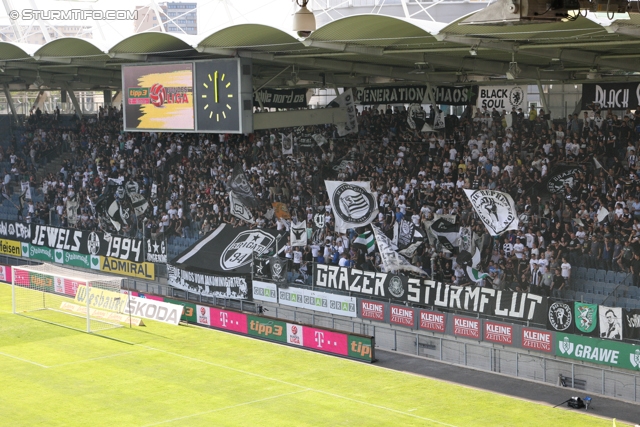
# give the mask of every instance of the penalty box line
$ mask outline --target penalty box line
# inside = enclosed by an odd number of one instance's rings
[[[458,427],[458,426],[433,419],[413,414],[399,410],[376,404],[351,398],[337,394],[293,383],[275,378],[228,366],[219,364],[169,351],[156,348],[144,345],[138,344],[140,346],[174,356],[209,365],[260,378],[303,389],[302,391],[310,391],[315,392],[333,397],[391,412],[426,421],[447,427]]]

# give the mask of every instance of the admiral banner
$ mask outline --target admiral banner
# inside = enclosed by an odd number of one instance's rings
[[[282,288],[278,290],[278,299],[280,304],[300,308],[328,313],[350,317],[357,317],[357,303],[356,298],[339,295],[323,292],[317,292],[301,288],[289,287],[287,288]]]
[[[615,367],[639,371],[640,369],[640,346],[622,343],[616,341],[606,340],[562,333],[556,333],[556,347],[555,352],[556,356]]]
[[[527,104],[527,86],[494,86],[480,87],[477,99],[477,108],[486,108],[490,110],[494,108],[501,112],[504,110],[511,112],[513,107],[514,109],[522,108],[526,110]]]
[[[640,83],[636,82],[629,83],[625,82],[617,83],[582,84],[582,110],[587,110],[592,108],[594,104],[598,104],[603,110],[610,109],[619,110],[633,108],[640,105]]]
[[[145,262],[139,263],[123,260],[99,256],[100,264],[100,272],[109,273],[151,280],[155,280],[155,264]],[[93,264],[95,257],[92,257],[92,268],[94,267]]]
[[[372,87],[356,88],[356,102],[362,105],[391,104],[428,104],[432,103],[427,99],[427,90],[426,86],[378,86]],[[454,87],[450,86],[433,87],[435,95],[435,103],[438,104],[458,106],[475,105],[478,98],[478,86]]]
[[[185,270],[173,265],[167,264],[168,282],[169,285],[189,292],[205,296],[221,298],[227,298],[240,300],[251,299],[251,282],[248,276],[244,275],[232,276],[220,276]]]
[[[253,102],[253,107],[280,108],[307,108],[308,104],[307,99],[307,88],[285,89],[278,89],[264,88],[254,93]]]
[[[263,255],[268,255],[271,250],[275,250],[276,244],[276,238],[281,238],[282,234],[278,235],[277,230],[261,229],[251,229],[247,227],[233,227],[227,224],[222,224],[214,231],[193,245],[175,259],[174,264],[183,269],[205,269],[212,272],[221,272],[225,275],[242,274],[250,274],[252,260]]]

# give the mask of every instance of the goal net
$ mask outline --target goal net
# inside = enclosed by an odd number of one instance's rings
[[[29,265],[13,267],[12,292],[12,305],[13,313],[69,328],[87,332],[95,332],[122,326],[122,322],[129,322],[129,316],[121,313],[129,295],[121,293],[122,278],[82,272],[45,263],[40,265]]]

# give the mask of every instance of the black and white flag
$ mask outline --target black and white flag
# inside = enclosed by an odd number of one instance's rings
[[[472,205],[476,213],[485,226],[491,236],[496,236],[508,230],[517,230],[519,226],[519,221],[513,199],[509,194],[492,190],[464,190]]]
[[[460,227],[453,224],[441,218],[431,223],[431,230],[442,246],[451,252],[456,252],[459,245],[459,231]]]
[[[296,224],[292,223],[290,229],[290,243],[292,247],[298,246],[303,247],[307,245],[307,236],[306,221],[303,221]]]
[[[250,185],[244,173],[242,166],[238,163],[234,168],[229,186],[231,191],[233,191],[238,198],[247,206],[254,208],[257,207],[257,201]]]
[[[29,181],[25,181],[27,182],[21,182],[21,193],[25,195],[25,199],[28,200],[32,200],[31,192],[30,189],[30,185]]]
[[[326,137],[321,134],[314,134],[312,137],[314,140],[320,147],[328,142]]]
[[[434,123],[433,128],[436,129],[444,129],[445,127],[444,113],[443,113],[438,110],[435,115]]]
[[[324,181],[326,186],[332,208],[335,215],[336,229],[346,229],[360,227],[370,224],[378,214],[377,194],[371,191],[370,182],[363,182],[355,181],[351,182],[329,181]]]
[[[281,137],[282,153],[284,155],[292,155],[293,153],[293,132],[288,135],[287,135],[280,133]]]
[[[375,238],[384,268],[387,272],[394,271],[404,270],[426,275],[427,273],[420,268],[411,264],[408,260],[393,249],[393,244],[390,238],[385,235],[379,228],[372,224],[371,226],[374,232]]]
[[[137,182],[133,181],[128,181],[124,187],[132,207],[134,211],[137,216],[142,216],[146,210],[148,208],[149,204],[145,197],[139,193],[139,186]]]
[[[272,282],[281,283],[285,283],[287,280],[288,264],[288,260],[280,258],[276,256],[269,259],[269,263],[271,275]]]
[[[233,191],[229,191],[230,209],[230,213],[234,216],[246,222],[253,224],[255,221],[251,212],[249,208],[237,197]]]
[[[327,105],[328,108],[338,108],[342,107],[346,108],[347,112],[343,122],[335,124],[339,136],[344,136],[353,133],[357,134],[358,132],[357,112],[355,104],[355,100],[351,89],[346,90]]]
[[[311,239],[313,243],[319,242],[325,237],[323,236],[325,227],[326,213],[325,209],[322,207],[317,209],[312,218],[312,234]]]
[[[600,305],[598,308],[599,324],[599,334],[601,338],[616,340],[623,340],[623,324],[622,307],[609,307]]]
[[[69,197],[66,202],[66,207],[67,219],[70,226],[74,226],[77,222],[78,217],[77,212],[78,206],[79,208],[79,203],[75,194],[73,198]]]
[[[270,259],[272,258],[266,257],[254,257],[253,262],[253,278],[255,279],[266,280],[270,281],[272,279],[270,265]]]

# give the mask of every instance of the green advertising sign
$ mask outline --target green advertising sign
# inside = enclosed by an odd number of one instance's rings
[[[373,362],[374,358],[374,343],[372,338],[349,335],[348,338],[348,353],[349,357],[369,362]]]
[[[626,369],[640,371],[640,346],[633,345],[611,340],[605,340],[575,335],[556,333],[557,344],[556,349],[556,356],[568,358]]]
[[[25,248],[25,245],[27,245],[28,254],[27,256],[32,259],[35,259],[48,262],[54,262],[54,249],[27,244],[23,244],[23,256],[25,256],[24,252]]]
[[[81,254],[81,253],[69,251],[63,251],[63,264],[66,265],[84,268],[89,269],[91,268],[90,259],[91,259],[90,255]]]
[[[169,303],[183,306],[184,310],[180,320],[193,323],[197,323],[196,304],[188,302],[181,301],[168,298],[164,298],[163,301]]]
[[[579,302],[574,302],[575,321],[576,327],[579,331],[587,334],[593,332],[596,328],[598,319],[597,315],[598,305],[596,304],[590,304]]]
[[[268,340],[286,343],[287,341],[287,327],[285,322],[273,319],[247,315],[248,329],[248,335],[254,336],[268,339]]]

